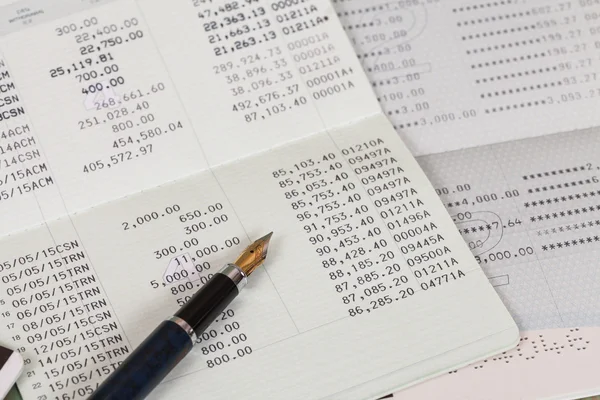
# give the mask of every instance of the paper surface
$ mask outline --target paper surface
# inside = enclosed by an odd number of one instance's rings
[[[418,160],[439,192],[462,235],[522,330],[530,330],[592,326],[600,326],[600,281],[597,266],[600,247],[600,166],[597,155],[600,151],[600,131],[596,129],[560,134],[423,157]]]
[[[597,341],[594,327],[598,326],[597,268],[598,262],[598,153],[599,131],[572,132],[598,126],[598,37],[598,3],[569,1],[406,1],[332,1],[386,114],[414,154],[431,154],[537,136],[555,136],[423,157],[419,160],[456,222],[464,237],[522,330],[522,337],[541,335],[564,338],[579,326],[591,343]],[[395,395],[404,398],[469,398],[504,399],[575,398],[600,392],[597,378],[590,373],[600,353],[591,344],[584,349],[566,353],[546,352],[524,362],[513,359],[496,368],[474,366]],[[464,219],[469,212],[473,219]]]
[[[417,0],[399,1],[365,0],[332,0],[333,4],[367,74],[383,109],[411,150],[417,155],[435,153],[488,144],[587,128],[600,125],[598,82],[599,54],[598,3],[594,1],[546,0],[464,1]]]
[[[516,325],[459,234],[428,180],[381,110],[329,2],[187,1],[174,4],[150,0],[95,3],[65,2],[21,2],[2,9],[0,89],[1,94],[0,171],[2,315],[5,326],[0,335],[27,358],[27,369],[18,386],[26,399],[84,399],[162,319],[167,318],[253,238],[275,230],[267,266],[255,274],[244,293],[200,339],[200,343],[156,391],[154,398],[180,397],[200,392],[208,398],[357,399],[373,398],[514,346],[519,338]],[[247,371],[271,377],[268,386]]]
[[[419,161],[444,201],[462,235],[519,326],[523,340],[517,349],[399,393],[393,398],[428,399],[442,394],[450,399],[563,398],[578,398],[600,392],[600,385],[594,367],[600,354],[598,328],[600,322],[598,261],[600,254],[600,192],[598,154],[600,150],[600,132],[597,128],[423,157]]]
[[[599,330],[596,326],[587,328],[555,329],[522,332],[522,341],[516,349],[502,354],[400,392],[394,393],[391,399],[428,399],[438,397],[443,391],[447,399],[504,399],[508,398],[531,399],[580,399],[598,393],[597,376],[594,372],[597,362]]]

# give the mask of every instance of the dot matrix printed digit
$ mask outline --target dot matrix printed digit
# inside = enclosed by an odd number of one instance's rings
[[[596,311],[600,305],[600,284],[596,278],[597,252],[600,246],[600,166],[596,160],[600,145],[599,129],[571,132],[423,157],[418,160],[432,181],[438,193],[460,232],[522,330],[593,326],[600,324],[600,316]]]
[[[523,332],[519,344],[514,349],[448,373],[445,377],[431,382],[437,389],[452,392],[463,379],[487,379],[512,370],[529,375],[529,379],[545,386],[545,365],[555,363],[557,358],[567,362],[568,372],[578,374],[591,354],[597,351],[599,318],[597,311],[600,301],[597,273],[600,223],[600,182],[600,166],[596,160],[600,145],[599,128],[585,131],[571,132],[443,154],[421,157],[419,162],[433,182],[448,211],[452,216],[460,232]],[[426,384],[387,396],[383,399],[428,398],[432,388]],[[562,390],[579,390],[586,386],[573,387],[566,384]],[[500,387],[497,398],[507,398]],[[596,384],[582,380],[578,385]],[[480,395],[490,395],[488,389]],[[542,371],[538,377],[533,371]]]
[[[600,92],[597,87],[600,38],[594,2],[533,2],[501,1],[488,3],[430,0],[414,0],[377,4],[366,1],[333,0],[334,7],[365,71],[384,111],[414,153],[420,155],[592,127],[600,125],[600,117],[595,111],[599,107]]]

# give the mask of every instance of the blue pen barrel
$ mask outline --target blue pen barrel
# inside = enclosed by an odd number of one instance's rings
[[[145,398],[185,356],[193,348],[193,343],[188,333],[176,323],[171,321],[163,321],[148,337],[121,365],[117,373],[113,372],[91,396],[88,400],[140,400]]]
[[[194,344],[190,334],[194,337],[215,321],[228,304],[236,297],[239,292],[238,284],[245,284],[245,276],[235,265],[228,265],[221,271],[215,274],[170,320],[165,321],[149,335],[147,339],[112,373],[92,395],[88,400],[143,400],[161,381],[190,351]],[[181,326],[172,320],[173,319],[183,324]]]

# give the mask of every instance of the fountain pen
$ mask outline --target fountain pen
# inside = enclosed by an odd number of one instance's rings
[[[247,283],[247,277],[265,261],[272,232],[248,245],[234,263],[227,264],[196,292],[192,298],[170,318],[162,322],[144,341],[91,395],[87,400],[140,400],[145,398],[162,380],[190,351],[196,342],[197,338],[221,313],[225,308],[238,294]]]

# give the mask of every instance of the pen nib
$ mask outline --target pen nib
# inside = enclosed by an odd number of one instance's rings
[[[258,267],[263,263],[266,258],[269,243],[273,233],[272,232],[258,239],[248,246],[237,259],[234,263],[248,276]]]

